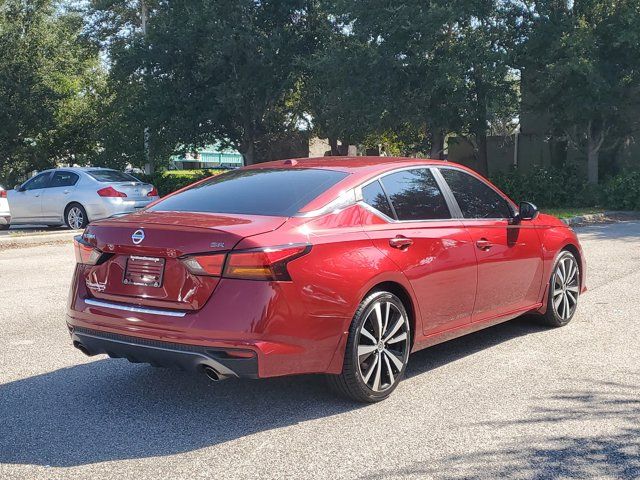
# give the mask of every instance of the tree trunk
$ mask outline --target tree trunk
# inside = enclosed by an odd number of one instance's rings
[[[253,141],[243,142],[240,151],[244,158],[244,166],[252,165],[256,163],[256,159],[255,144]]]
[[[476,141],[477,145],[476,149],[477,171],[484,176],[488,176],[489,172],[488,161],[487,142],[487,138],[486,133],[476,134]]]
[[[442,130],[436,129],[432,135],[432,143],[430,153],[430,159],[442,159],[443,157],[445,136]]]
[[[587,159],[587,173],[588,183],[592,184],[597,185],[599,180],[599,147],[594,139],[590,137],[588,142]]]
[[[334,137],[329,137],[328,139],[331,151],[331,156],[340,156],[340,153],[338,145],[338,139]]]

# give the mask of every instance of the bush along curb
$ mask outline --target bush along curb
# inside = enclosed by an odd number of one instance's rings
[[[569,226],[577,226],[601,223],[605,223],[614,221],[636,219],[640,219],[640,212],[636,211],[605,211],[605,212],[593,214],[589,214],[567,218],[561,220]]]

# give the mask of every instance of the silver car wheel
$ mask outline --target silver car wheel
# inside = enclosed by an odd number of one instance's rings
[[[358,343],[358,362],[361,379],[373,392],[381,392],[393,386],[408,361],[409,346],[408,342],[409,326],[408,320],[393,303],[384,300],[375,303],[370,311],[361,328]]]
[[[72,206],[69,210],[67,214],[67,222],[71,229],[79,229],[83,227],[84,221],[84,214],[80,208],[76,206]]]
[[[574,257],[569,255],[562,258],[556,266],[553,278],[552,287],[552,295],[553,309],[557,316],[563,320],[567,320],[571,318],[574,313],[577,306],[579,291],[579,269],[576,261]]]

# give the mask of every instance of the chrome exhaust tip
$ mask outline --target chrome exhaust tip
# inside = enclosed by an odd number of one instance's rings
[[[81,351],[84,354],[88,356],[92,356],[91,355],[86,347],[79,342],[78,341],[74,341],[76,342],[73,342],[74,347]]]
[[[219,373],[213,368],[211,366],[205,365],[203,368],[205,374],[211,381],[216,382],[226,379],[227,377]]]

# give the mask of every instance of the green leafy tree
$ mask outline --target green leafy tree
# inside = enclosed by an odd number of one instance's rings
[[[95,153],[95,134],[100,117],[95,108],[104,80],[96,46],[82,38],[83,21],[80,14],[50,0],[31,1],[5,0],[0,5],[0,180],[8,186],[25,177],[28,172],[53,166],[58,162],[72,163],[85,161]]]
[[[575,0],[572,5],[565,1],[535,1],[531,23],[531,32],[524,48],[523,63],[527,72],[527,108],[546,116],[550,133],[563,136],[569,144],[586,153],[588,181],[595,185],[599,180],[599,161],[601,152],[633,137],[640,126],[640,31],[640,3],[632,0]]]
[[[454,132],[467,138],[474,144],[480,170],[487,171],[486,138],[491,125],[516,116],[517,104],[517,80],[511,70],[509,48],[515,43],[513,10],[498,1],[470,0],[421,2],[417,0],[393,3],[383,0],[354,1],[338,0],[327,7],[329,23],[333,24],[332,39],[317,55],[310,84],[311,115],[319,131],[347,140],[376,137],[389,139],[389,133],[394,131],[396,139],[405,138],[400,149],[406,153],[426,153],[435,158],[442,158],[446,134]]]

